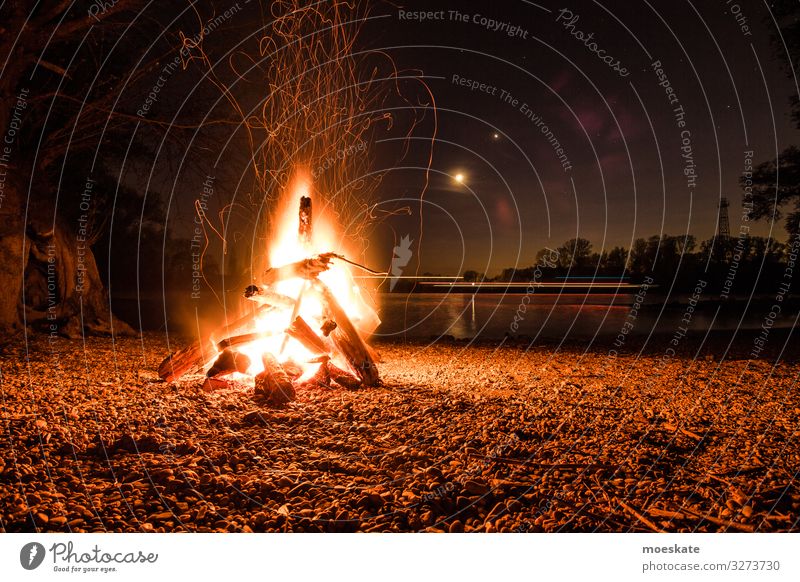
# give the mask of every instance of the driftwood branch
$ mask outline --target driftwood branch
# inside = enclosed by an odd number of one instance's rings
[[[734,529],[745,532],[752,533],[756,530],[752,525],[739,523],[723,519],[717,518],[713,516],[697,512],[687,507],[682,507],[681,510],[688,514],[723,527]]]

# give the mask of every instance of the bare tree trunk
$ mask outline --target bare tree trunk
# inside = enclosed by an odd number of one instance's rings
[[[29,253],[29,243],[24,238],[25,228],[18,186],[19,182],[13,174],[13,169],[8,169],[3,190],[4,195],[0,202],[0,330],[5,334],[21,329],[22,280]]]
[[[38,330],[79,337],[83,332],[133,334],[133,330],[123,322],[112,319],[107,294],[100,278],[95,259],[88,242],[80,243],[71,229],[58,222],[53,226],[33,226],[39,217],[35,208],[26,208],[27,190],[33,182],[33,200],[44,200],[43,191],[47,187],[45,170],[32,167],[33,152],[18,128],[10,145],[5,148],[17,96],[22,89],[36,89],[25,86],[27,73],[40,58],[45,47],[88,28],[95,22],[88,16],[55,25],[68,3],[52,1],[38,5],[37,16],[42,21],[28,21],[30,5],[24,2],[0,3],[0,63],[6,63],[0,78],[0,94],[4,100],[0,108],[0,143],[5,146],[0,152],[5,158],[0,164],[0,301],[0,333],[18,332],[25,322]],[[104,17],[128,8],[137,0],[122,0],[104,12]],[[63,153],[54,146],[40,153],[40,161]],[[20,123],[23,129],[37,121],[24,112]]]
[[[57,222],[50,232],[41,233],[28,225],[30,241],[26,267],[24,274],[24,307],[27,323],[37,330],[72,337],[80,337],[84,334],[116,334],[129,335],[134,333],[130,326],[112,316],[107,293],[100,278],[94,256],[88,242],[82,241],[66,226]]]

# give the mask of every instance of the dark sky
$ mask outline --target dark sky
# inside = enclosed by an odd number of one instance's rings
[[[763,4],[714,2],[530,2],[521,0],[486,2],[406,2],[401,5],[374,4],[361,43],[391,55],[400,68],[421,72],[437,102],[438,122],[430,186],[425,196],[421,270],[452,274],[470,268],[493,273],[504,267],[531,264],[536,250],[578,236],[592,240],[596,251],[662,232],[677,235],[689,232],[701,240],[714,234],[719,198],[729,198],[731,230],[738,233],[741,212],[739,180],[750,149],[755,165],[800,139],[789,118],[788,97],[795,91],[770,40],[769,16]],[[414,150],[383,182],[382,198],[418,198],[431,125],[415,133]],[[419,238],[418,215],[394,220],[377,229],[377,237],[409,234],[416,242]],[[785,238],[782,225],[762,222],[751,232]],[[653,66],[658,60],[673,92],[673,104]],[[434,12],[422,22],[414,11]],[[463,186],[452,179],[458,172],[464,175]],[[683,107],[683,117],[677,119],[675,107]],[[468,82],[487,87],[470,90]],[[692,156],[681,157],[687,144]],[[684,171],[696,173],[694,181]],[[381,144],[375,146],[379,161]]]
[[[576,237],[590,238],[596,252],[656,234],[694,234],[699,242],[714,235],[720,197],[730,199],[730,224],[735,235],[741,223],[741,190],[737,184],[752,150],[752,165],[772,158],[800,137],[790,119],[789,97],[797,92],[771,39],[775,26],[765,5],[757,2],[698,1],[530,2],[526,0],[462,1],[418,1],[401,3],[371,2],[357,51],[378,51],[392,58],[402,75],[421,77],[435,100],[437,121],[429,185],[418,213],[435,124],[430,98],[416,80],[397,84],[423,120],[410,135],[406,157],[398,159],[400,131],[407,111],[392,109],[398,123],[368,147],[375,171],[388,171],[377,193],[381,211],[411,206],[411,215],[389,217],[372,226],[369,250],[362,258],[380,270],[389,267],[395,242],[405,235],[412,240],[412,269],[452,275],[471,269],[494,274],[506,267],[533,265],[537,250]],[[194,200],[206,176],[193,166],[174,173],[171,166],[155,173],[164,179],[156,187],[176,194],[170,205],[170,223],[184,236],[193,229]],[[247,3],[208,40],[224,64],[229,48],[260,24],[261,14],[257,3]],[[211,212],[253,193],[245,171],[226,161],[213,169],[219,188],[228,187],[236,193],[213,200]],[[754,224],[751,233],[785,239],[782,222]],[[246,152],[246,144],[222,136],[208,147]],[[186,86],[194,88],[198,73],[187,70],[187,82],[168,86],[183,101]],[[384,103],[391,108],[409,105],[395,96]],[[251,100],[264,98],[253,86]],[[169,108],[164,97],[156,106]],[[130,163],[130,171],[144,175]]]

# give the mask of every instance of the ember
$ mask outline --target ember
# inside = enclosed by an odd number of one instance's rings
[[[270,266],[260,280],[244,289],[244,297],[253,303],[249,313],[216,331],[209,339],[173,353],[160,364],[159,374],[163,380],[172,381],[188,373],[205,373],[207,377],[222,380],[228,378],[254,386],[256,396],[271,405],[279,406],[294,399],[296,389],[316,385],[328,386],[335,385],[350,389],[378,384],[377,356],[365,341],[380,322],[375,312],[366,302],[350,271],[353,263],[340,254],[330,251],[336,239],[324,227],[315,229],[312,220],[312,202],[302,178],[294,192],[300,191],[298,217],[287,216],[279,223],[284,227],[270,253]]]

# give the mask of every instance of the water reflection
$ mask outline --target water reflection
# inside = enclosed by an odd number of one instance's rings
[[[646,335],[652,332],[672,334],[680,326],[687,306],[678,298],[665,307],[659,297],[649,300],[633,319],[630,310],[634,295],[606,294],[536,294],[524,299],[522,294],[478,294],[452,293],[448,294],[384,294],[379,300],[382,323],[375,336],[382,338],[428,338],[432,336],[449,335],[459,338],[501,338],[507,334],[546,338],[616,336],[625,325],[631,335]],[[710,327],[716,330],[759,327],[764,317],[763,308],[752,303],[743,317],[744,305],[734,303],[723,308],[710,304],[698,309],[692,314],[690,328],[694,331],[704,331]],[[787,317],[780,324],[789,325],[793,317]]]

